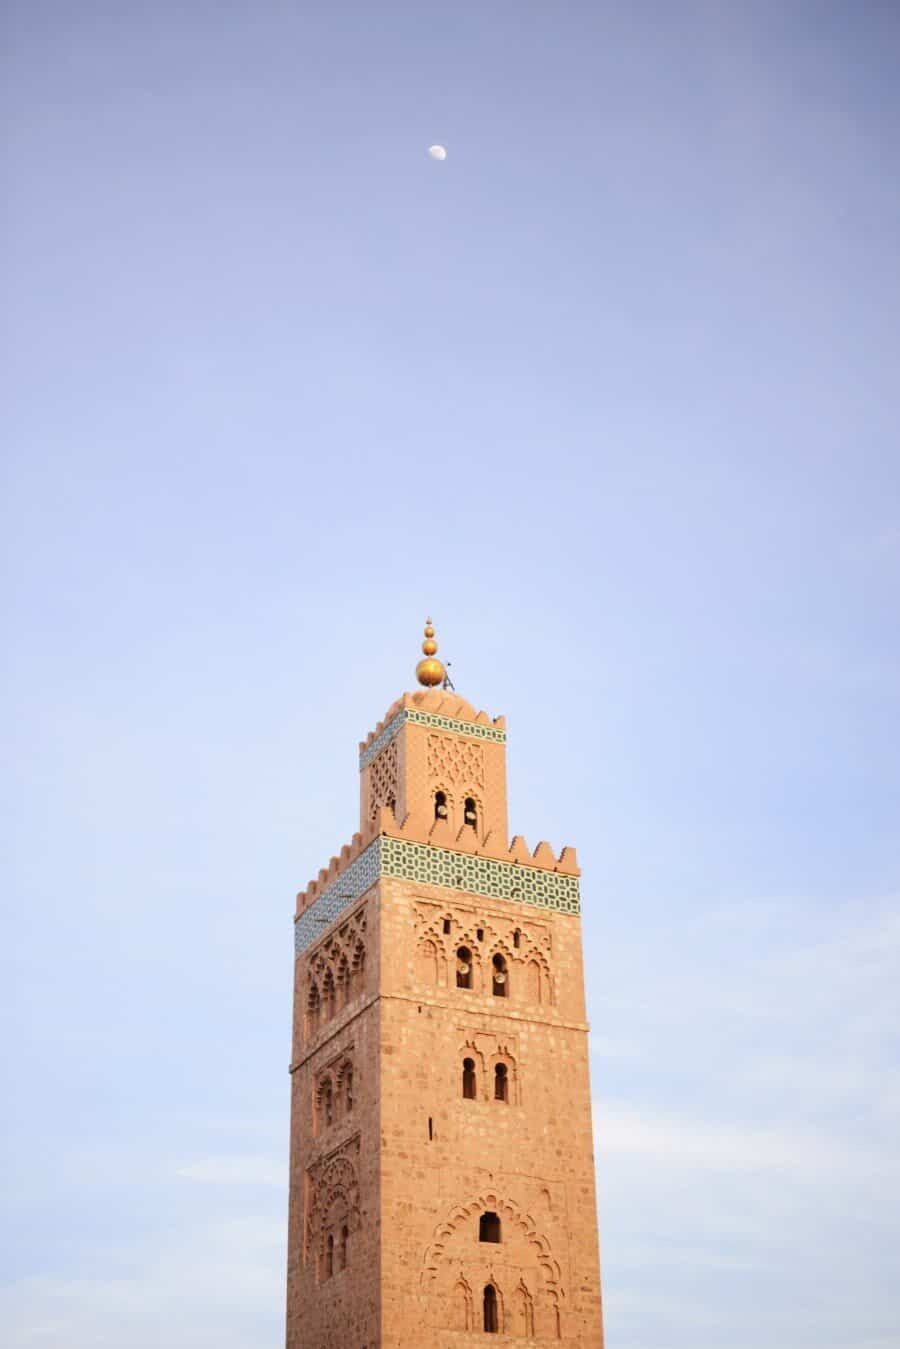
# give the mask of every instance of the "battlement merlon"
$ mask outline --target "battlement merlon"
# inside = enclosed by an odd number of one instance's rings
[[[381,806],[388,806],[410,835],[422,843],[435,842],[469,851],[474,845],[508,849],[506,766],[506,725],[503,717],[492,718],[456,694],[436,689],[421,690],[404,694],[391,705],[385,717],[360,746],[360,830],[366,830]],[[440,840],[431,837],[439,825]]]
[[[379,807],[376,817],[367,828],[355,834],[350,842],[341,849],[297,897],[296,917],[302,915],[343,873],[347,871],[376,839],[382,837],[431,847],[442,854],[451,853],[465,857],[478,858],[576,879],[581,875],[574,847],[564,846],[557,857],[549,843],[541,840],[532,852],[521,835],[515,835],[509,846],[499,839],[495,845],[490,836],[480,844],[469,829],[464,829],[462,838],[450,837],[446,821],[435,821],[435,827],[430,838],[422,840],[418,831],[410,830],[408,818],[399,822],[390,807]],[[518,888],[511,883],[510,890]]]
[[[472,703],[450,691],[421,689],[414,692],[406,692],[389,707],[384,717],[359,745],[360,763],[361,769],[378,754],[392,734],[398,730],[404,719],[400,714],[404,712],[420,713],[429,718],[434,717],[461,723],[457,733],[479,738],[485,736],[500,743],[505,742],[506,725],[504,716],[492,718],[483,710],[476,711]]]

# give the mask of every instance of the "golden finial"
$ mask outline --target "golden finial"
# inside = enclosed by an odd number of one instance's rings
[[[431,618],[427,618],[424,633],[425,639],[422,644],[422,648],[425,658],[419,661],[416,668],[416,675],[419,683],[427,687],[433,687],[443,684],[446,679],[446,671],[444,665],[436,656],[438,645],[434,637],[434,629]]]

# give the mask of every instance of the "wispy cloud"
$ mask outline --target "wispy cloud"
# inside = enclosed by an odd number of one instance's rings
[[[285,1189],[287,1185],[286,1167],[283,1160],[265,1157],[249,1157],[234,1156],[204,1158],[178,1166],[176,1174],[181,1178],[210,1185],[259,1185]]]
[[[712,1123],[709,1119],[651,1113],[615,1103],[603,1102],[594,1105],[595,1135],[598,1152],[605,1155],[628,1154],[669,1167],[686,1167],[709,1170],[788,1172],[794,1176],[820,1180],[826,1175],[833,1178],[837,1172],[844,1176],[900,1178],[900,1155],[891,1159],[808,1132],[771,1129],[750,1129]]]
[[[190,1345],[199,1349],[246,1349],[247,1343],[277,1343],[283,1336],[284,1263],[284,1225],[282,1219],[226,1218],[219,1222],[170,1231],[163,1241],[132,1243],[129,1252],[130,1272],[119,1277],[27,1278],[0,1290],[0,1317],[7,1349],[130,1349],[159,1349],[160,1344]],[[120,1250],[109,1253],[108,1268],[116,1268],[122,1260]]]

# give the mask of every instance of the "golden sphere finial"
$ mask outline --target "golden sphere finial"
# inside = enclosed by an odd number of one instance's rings
[[[424,632],[425,639],[422,643],[422,648],[425,658],[417,663],[416,674],[419,683],[426,687],[434,687],[444,683],[447,674],[444,665],[436,656],[438,645],[434,637],[434,629],[430,616],[426,621]]]

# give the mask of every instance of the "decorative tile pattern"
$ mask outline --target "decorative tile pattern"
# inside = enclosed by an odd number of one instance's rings
[[[374,740],[360,753],[360,770],[366,767],[381,751],[388,742],[392,739],[406,719],[405,712],[401,710],[384,728]]]
[[[383,840],[377,837],[359,856],[315,901],[295,922],[295,955],[299,956],[319,939],[333,920],[354,903],[381,876],[380,856]]]
[[[499,743],[506,743],[506,732],[493,727],[479,723],[459,720],[406,707],[400,711],[360,755],[360,769],[365,768],[394,736],[405,721],[424,725],[456,735]]]
[[[425,884],[445,886],[489,897],[517,901],[554,911],[577,915],[580,911],[580,885],[576,877],[384,836],[375,840],[316,900],[295,923],[295,955],[299,956],[319,939],[331,922],[350,906],[382,875]]]
[[[450,887],[500,899],[511,899],[560,912],[575,914],[580,913],[580,890],[578,877],[553,872],[388,837],[382,837],[381,873],[397,878]]]

